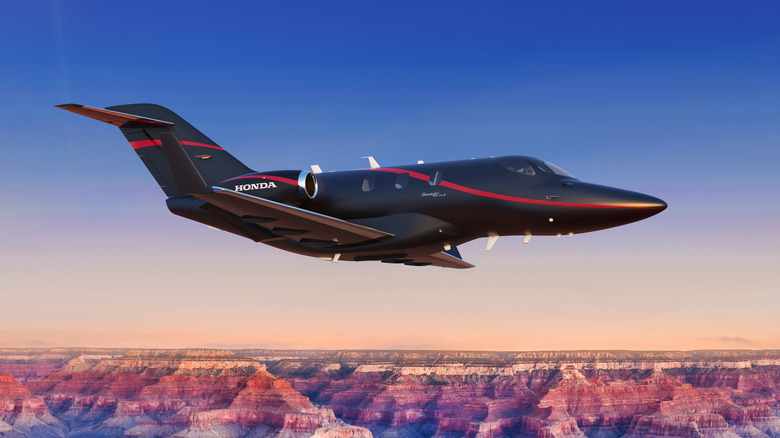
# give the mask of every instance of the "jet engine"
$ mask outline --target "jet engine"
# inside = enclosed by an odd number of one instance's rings
[[[299,205],[304,204],[316,196],[318,189],[317,177],[311,172],[298,170],[285,170],[283,171],[259,172],[244,175],[221,182],[219,186],[227,189],[278,202]]]

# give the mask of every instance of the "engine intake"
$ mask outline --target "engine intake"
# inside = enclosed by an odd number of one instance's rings
[[[318,185],[317,180],[315,176],[312,172],[306,171],[301,171],[299,175],[298,180],[299,191],[302,199],[307,201],[313,199],[316,195],[318,191]]]

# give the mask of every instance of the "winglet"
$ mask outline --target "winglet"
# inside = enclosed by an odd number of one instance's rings
[[[461,256],[457,246],[452,246],[448,249],[446,249],[443,252],[449,255],[458,259],[462,260],[462,256]]]
[[[171,126],[175,124],[170,122],[134,115],[76,104],[63,104],[54,106],[62,109],[94,119],[120,127],[125,127],[132,124],[149,125],[158,127]]]

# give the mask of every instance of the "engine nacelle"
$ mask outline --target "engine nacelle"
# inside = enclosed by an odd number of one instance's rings
[[[282,171],[258,172],[237,177],[221,182],[220,186],[228,189],[258,197],[284,203],[290,203],[298,205],[308,202],[316,196],[318,189],[316,176],[312,172],[297,170],[286,170]]]

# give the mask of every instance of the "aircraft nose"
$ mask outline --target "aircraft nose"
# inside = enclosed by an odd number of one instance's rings
[[[613,227],[630,223],[645,219],[660,213],[668,207],[667,203],[656,197],[636,192],[612,187],[579,182],[571,186],[571,193],[579,195],[578,200],[583,204],[591,207],[579,213],[580,223],[584,229],[589,231]]]
[[[663,211],[668,207],[667,203],[656,197],[636,192],[614,188],[610,188],[602,192],[602,199],[598,204],[614,208],[609,208],[614,219],[628,223],[648,218],[657,214]]]
[[[664,201],[658,198],[652,197],[653,196],[647,196],[653,200],[649,203],[649,208],[656,209],[660,214],[660,212],[665,210],[668,206],[668,204]]]
[[[635,192],[628,192],[626,193],[621,193],[617,196],[616,203],[618,205],[631,208],[639,208],[655,210],[657,214],[664,210],[668,207],[667,203],[660,199],[649,195]]]
[[[587,197],[586,201],[599,206],[629,209],[641,209],[652,210],[655,214],[660,212],[667,208],[667,203],[656,197],[637,192],[612,187],[589,184],[585,186],[584,195]]]

